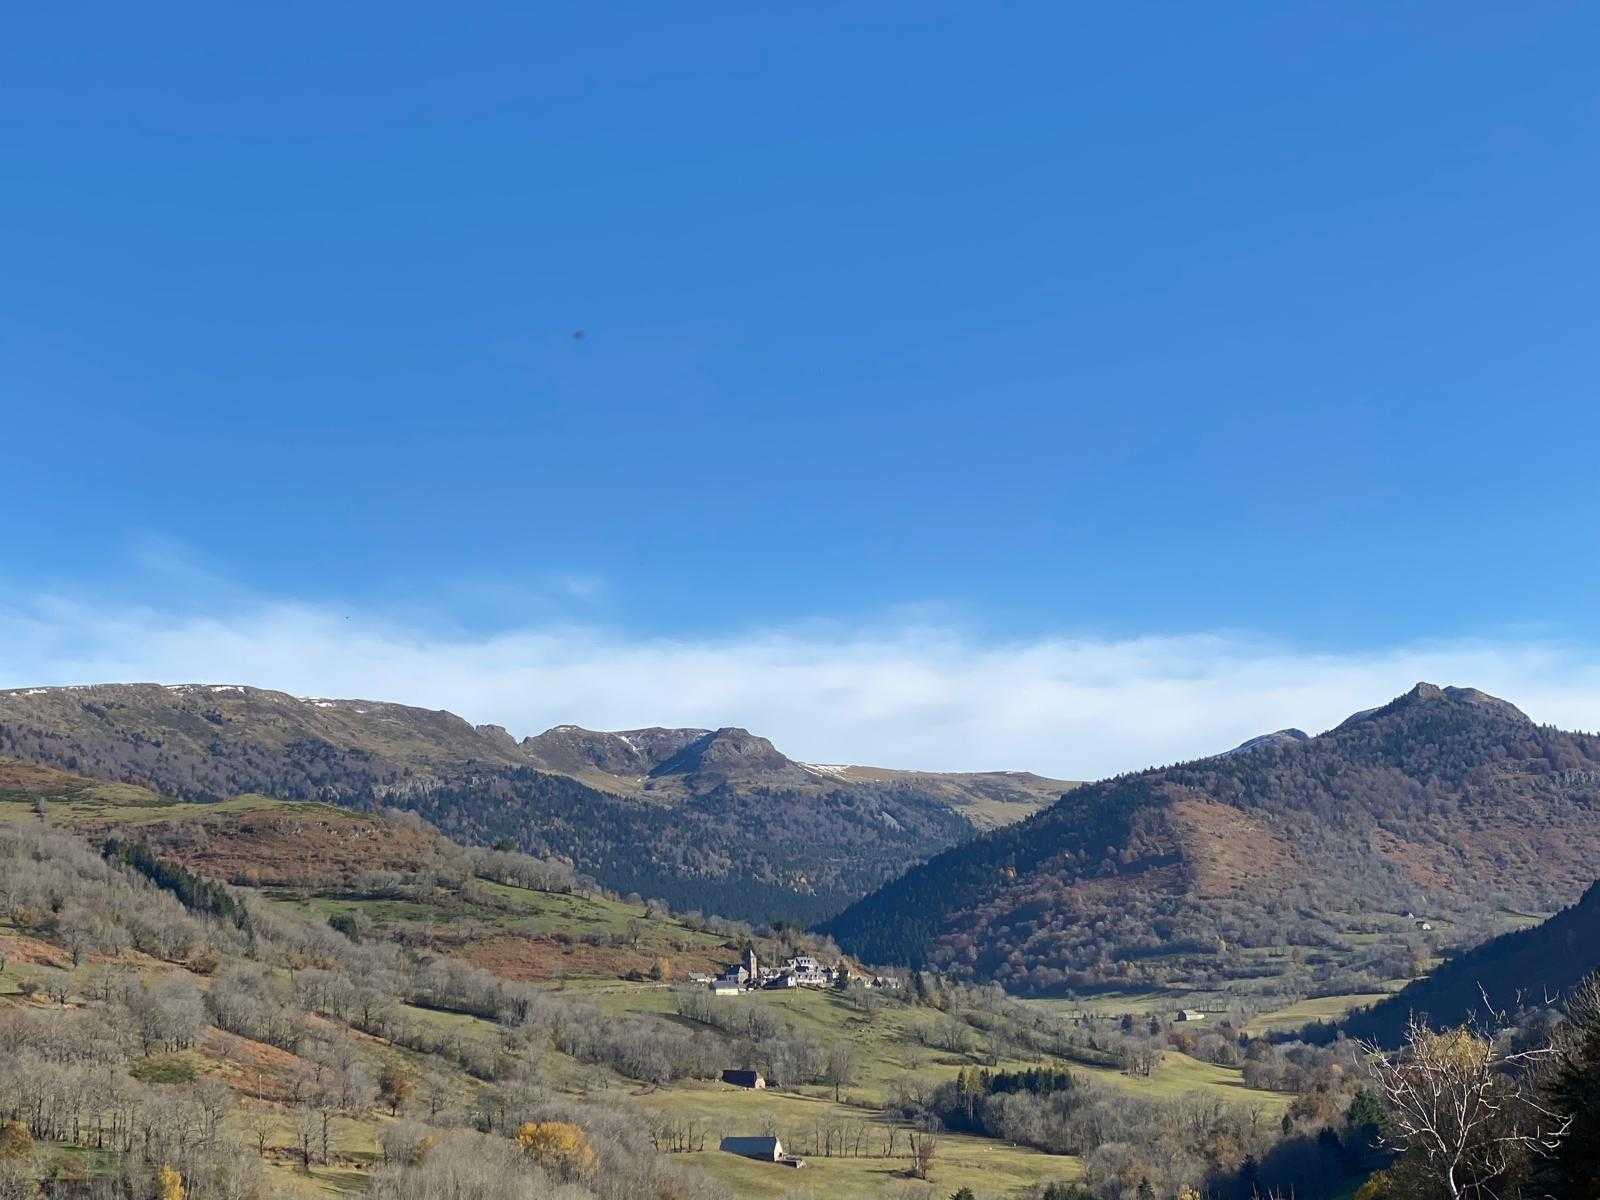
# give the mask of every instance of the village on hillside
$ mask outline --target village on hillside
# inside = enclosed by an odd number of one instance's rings
[[[738,962],[729,966],[720,975],[690,974],[690,982],[706,985],[714,995],[729,996],[760,990],[777,990],[802,987],[823,988],[856,984],[871,988],[897,989],[902,985],[898,979],[877,975],[867,975],[856,970],[842,957],[830,967],[811,955],[797,955],[786,958],[780,966],[763,966],[754,946],[747,946]]]

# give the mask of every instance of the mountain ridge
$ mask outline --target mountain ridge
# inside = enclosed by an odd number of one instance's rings
[[[1513,706],[1476,690],[1421,685],[1314,738],[1271,741],[1254,749],[1129,774],[1074,789],[1052,808],[940,854],[856,903],[824,926],[841,944],[872,961],[926,964],[1032,993],[1134,985],[1243,987],[1269,971],[1316,988],[1337,976],[1357,990],[1416,972],[1442,938],[1496,934],[1513,911],[1549,911],[1577,897],[1600,848],[1600,738],[1539,727]],[[1415,911],[1432,916],[1428,932],[1402,914]]]
[[[239,684],[142,684],[18,688],[0,692],[0,753],[106,780],[144,786],[184,800],[207,803],[246,793],[325,802],[361,809],[389,806],[414,809],[463,842],[510,842],[533,854],[558,857],[615,890],[658,896],[682,908],[703,908],[731,916],[811,921],[836,910],[912,862],[1045,802],[1040,788],[994,801],[992,789],[952,776],[933,785],[914,778],[845,779],[795,763],[762,738],[741,729],[704,730],[649,728],[608,735],[565,725],[519,741],[499,725],[474,725],[454,713],[382,701],[305,697]]]
[[[1006,824],[1051,803],[1080,782],[1050,778],[1025,771],[936,772],[855,764],[805,763],[782,754],[769,741],[735,725],[718,729],[653,727],[603,732],[571,724],[556,726],[520,742],[535,766],[569,775],[601,790],[662,800],[755,773],[749,768],[755,763],[794,786],[837,784],[879,784],[916,788],[940,796],[980,831]]]

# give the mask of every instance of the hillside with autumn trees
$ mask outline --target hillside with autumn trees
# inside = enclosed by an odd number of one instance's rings
[[[1229,754],[1132,774],[1078,788],[1032,818],[941,853],[859,902],[824,926],[844,947],[871,960],[927,966],[966,979],[997,981],[1014,992],[1041,994],[1120,987],[1247,988],[1260,981],[1313,993],[1377,991],[1388,980],[1419,975],[1444,951],[1537,919],[1575,900],[1600,872],[1600,737],[1537,725],[1511,705],[1476,690],[1423,685],[1314,738],[1274,737]]]
[[[245,793],[371,811],[381,807],[412,810],[464,844],[508,846],[537,857],[559,859],[610,888],[734,917],[808,924],[825,918],[925,856],[1033,811],[1072,785],[1021,773],[941,774],[811,766],[788,759],[766,740],[741,729],[649,729],[603,734],[566,725],[519,741],[499,726],[475,725],[452,713],[387,702],[303,697],[241,685],[107,684],[66,688],[32,687],[0,691],[0,754],[104,781],[146,787],[183,800],[213,804]]]

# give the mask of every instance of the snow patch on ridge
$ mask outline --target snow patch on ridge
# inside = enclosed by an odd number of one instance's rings
[[[848,764],[816,764],[800,763],[799,765],[806,770],[825,777],[843,779],[847,777],[847,773],[852,767]]]

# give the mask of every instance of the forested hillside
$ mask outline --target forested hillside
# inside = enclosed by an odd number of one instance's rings
[[[1600,886],[1598,882],[1575,904],[1535,927],[1502,935],[1448,961],[1424,979],[1417,980],[1390,999],[1353,1014],[1338,1027],[1352,1037],[1374,1039],[1385,1045],[1398,1045],[1413,1014],[1427,1020],[1432,1026],[1442,1028],[1474,1020],[1492,1023],[1496,1014],[1514,1014],[1526,1008],[1542,1008],[1562,1000],[1589,974],[1600,969]]]
[[[558,857],[606,886],[730,916],[810,922],[824,918],[924,857],[1037,806],[1049,782],[1029,777],[901,777],[855,779],[795,763],[746,730],[650,730],[598,735],[568,727],[519,742],[498,727],[476,727],[451,714],[380,702],[303,698],[235,685],[109,685],[79,688],[29,688],[0,693],[0,753],[104,780],[138,785],[200,803],[251,793],[369,810],[382,806],[416,810],[459,840],[487,845],[505,842],[533,855]]]
[[[520,750],[536,768],[563,774],[603,790],[667,801],[720,789],[753,788],[803,794],[847,787],[869,794],[894,794],[913,801],[943,803],[981,830],[1013,822],[1052,802],[1076,784],[1017,771],[947,773],[895,770],[871,766],[802,764],[785,757],[767,740],[735,727],[716,730],[653,728],[601,733],[568,724],[522,740]]]
[[[847,910],[826,926],[846,948],[873,960],[928,964],[967,978],[996,980],[1017,991],[1043,993],[1121,984],[1210,986],[1270,977],[1303,990],[1373,991],[1385,979],[1416,975],[1450,942],[1476,939],[1572,901],[1593,881],[1600,858],[1600,738],[1537,726],[1512,706],[1476,691],[1422,685],[1385,707],[1358,714],[1319,738],[1272,738],[1251,749],[1080,787],[1039,815],[938,855]]]

